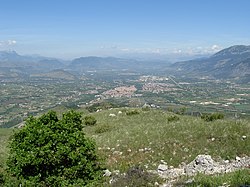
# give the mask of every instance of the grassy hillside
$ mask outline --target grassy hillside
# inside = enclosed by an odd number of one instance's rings
[[[140,114],[130,115],[126,115],[126,110],[115,109],[93,114],[96,118],[98,122],[96,126],[86,127],[85,130],[86,134],[93,137],[96,141],[99,149],[108,159],[108,165],[113,169],[126,169],[134,165],[141,164],[155,170],[161,160],[165,160],[170,165],[177,166],[183,162],[187,163],[194,159],[199,154],[209,154],[214,158],[232,159],[238,156],[250,155],[250,136],[245,139],[241,137],[249,135],[250,129],[250,125],[249,121],[239,120],[235,121],[231,120],[219,120],[212,122],[206,122],[202,119],[188,116],[178,116],[174,114],[158,110],[152,110],[148,111],[138,110]],[[109,114],[115,114],[116,116],[110,118]],[[123,111],[119,115],[118,111]]]
[[[0,129],[0,168],[5,166],[5,164],[8,152],[8,148],[7,147],[9,138],[13,131],[13,129],[1,128]]]
[[[97,124],[92,126],[88,126],[84,128],[86,135],[93,138],[96,142],[99,154],[105,157],[108,169],[112,170],[119,170],[123,172],[134,166],[139,165],[148,169],[156,169],[162,159],[170,166],[176,167],[184,162],[188,163],[194,159],[198,154],[210,154],[213,158],[232,159],[238,156],[250,156],[250,122],[245,120],[229,120],[227,119],[210,122],[206,122],[202,119],[195,117],[179,115],[159,110],[125,109],[126,108],[119,109],[105,110],[100,112],[88,114],[94,116],[97,120]],[[7,155],[7,141],[13,130],[9,129],[0,129],[0,163],[3,168]]]

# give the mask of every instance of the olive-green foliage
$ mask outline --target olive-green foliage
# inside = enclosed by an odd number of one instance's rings
[[[98,126],[95,128],[95,133],[99,134],[102,133],[107,132],[111,130],[111,126],[107,124],[103,124]]]
[[[143,106],[142,111],[150,111],[150,107],[148,106],[144,107]]]
[[[99,103],[96,103],[86,108],[89,112],[96,112],[96,111],[101,109],[104,110],[112,108],[115,108],[122,107],[118,104],[117,104],[109,102],[103,102]]]
[[[95,143],[91,140],[85,137],[85,135],[82,131],[83,126],[82,125],[81,114],[74,111],[71,111],[64,113],[62,119],[58,119],[56,112],[51,111],[38,118],[30,117],[27,119],[25,127],[13,135],[10,147],[10,155],[7,162],[9,173],[16,177],[20,184],[24,184],[24,186],[68,186],[73,185],[84,186],[98,179],[101,175],[102,169],[97,155],[96,154]]]
[[[208,122],[211,121],[213,121],[219,119],[223,119],[224,118],[224,114],[218,113],[214,113],[210,114],[204,114],[200,117],[203,119]]]
[[[184,115],[187,109],[188,108],[183,107],[181,108],[175,112],[177,113],[175,114]]]
[[[92,116],[85,116],[84,119],[84,124],[88,126],[91,126],[96,124],[97,120]]]
[[[126,111],[126,115],[131,116],[132,115],[136,115],[140,113],[138,110],[135,109],[133,110]]]
[[[171,115],[167,117],[167,121],[170,122],[177,121],[181,119],[176,115]]]
[[[4,175],[1,171],[0,173],[0,184],[3,184],[4,182]]]

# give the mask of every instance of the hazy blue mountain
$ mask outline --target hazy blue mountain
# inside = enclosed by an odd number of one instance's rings
[[[40,60],[36,63],[38,68],[41,68],[45,70],[51,70],[64,68],[65,65],[60,61],[57,59],[42,59],[44,60]]]
[[[66,68],[77,71],[99,70],[110,70],[114,69],[118,70],[125,69],[140,71],[151,70],[162,69],[163,67],[167,67],[168,63],[166,61],[152,60],[141,60],[127,59],[111,57],[100,57],[91,56],[87,57],[81,57],[73,60],[72,63]]]
[[[31,75],[38,75],[42,77],[53,77],[57,75],[61,77],[71,77],[70,79],[75,79],[70,75],[66,75],[65,71],[70,72],[75,72],[78,76],[83,72],[97,70],[130,70],[140,72],[144,72],[165,71],[170,73],[174,72],[179,75],[200,76],[208,76],[218,78],[230,78],[241,79],[247,81],[250,79],[250,46],[239,45],[233,46],[220,51],[212,56],[206,58],[202,58],[174,63],[170,66],[168,60],[140,60],[110,57],[98,57],[94,56],[82,57],[74,59],[69,63],[65,63],[61,60],[55,58],[51,58],[39,56],[30,56],[20,55],[14,51],[0,51],[0,78],[8,77],[13,78],[24,77],[28,77]],[[53,70],[60,70],[62,72],[53,72]]]
[[[32,65],[33,61],[31,58],[24,56],[22,56],[18,54],[14,51],[0,51],[0,67],[21,67],[28,66]]]
[[[0,66],[1,70],[0,72],[3,78],[4,77],[18,77],[27,76],[32,73],[47,72],[56,69],[60,69],[64,67],[64,64],[59,60],[58,59],[39,56],[32,56],[20,55],[14,51],[0,51]]]
[[[241,78],[246,76],[250,76],[250,46],[238,45],[237,45],[222,50],[211,56],[207,58],[200,59],[196,59],[188,61],[178,62],[172,65],[172,68],[176,69],[178,73],[183,74],[193,75],[200,76],[209,76],[219,78]]]

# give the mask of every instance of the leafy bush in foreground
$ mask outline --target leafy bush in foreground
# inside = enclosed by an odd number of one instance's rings
[[[70,111],[64,114],[61,120],[57,117],[56,112],[51,111],[38,118],[29,117],[24,128],[14,134],[10,146],[10,155],[7,162],[9,173],[17,178],[22,185],[29,186],[68,186],[72,185],[85,186],[101,177],[102,169],[97,156],[94,142],[86,137],[82,130],[81,114],[73,111]]]

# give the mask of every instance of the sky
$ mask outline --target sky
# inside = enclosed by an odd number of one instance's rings
[[[224,48],[234,45],[250,45],[250,0],[0,0],[0,50],[14,50],[21,54],[37,54],[41,55],[68,59],[83,56],[93,55],[100,56],[149,55],[170,55],[204,55],[214,53]]]

